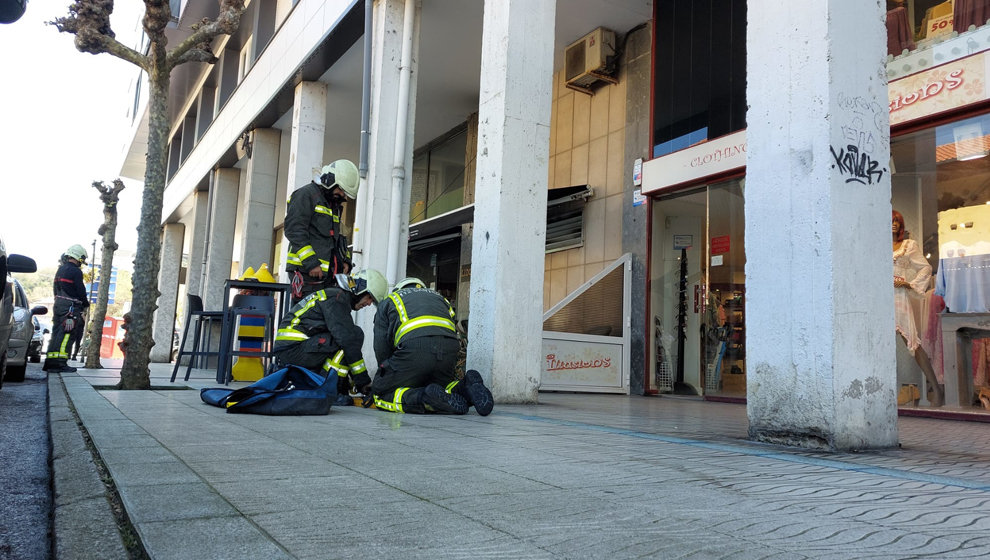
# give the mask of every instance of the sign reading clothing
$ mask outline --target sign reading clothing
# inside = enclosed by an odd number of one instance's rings
[[[741,168],[746,165],[746,140],[745,131],[739,131],[734,133],[702,143],[644,163],[643,170],[643,193],[653,192],[668,187]]]
[[[990,51],[985,51],[889,83],[889,104],[890,126],[990,99]],[[743,168],[746,164],[746,142],[745,129],[643,163],[643,193],[657,193],[663,189],[687,183],[701,182],[710,177]]]

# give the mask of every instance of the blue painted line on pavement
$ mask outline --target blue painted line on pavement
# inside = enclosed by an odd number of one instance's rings
[[[953,477],[866,465],[845,462],[833,459],[827,459],[794,454],[780,451],[757,449],[748,446],[719,443],[612,427],[608,426],[556,419],[538,416],[497,411],[498,416],[509,416],[528,421],[540,422],[586,430],[626,436],[668,443],[771,459],[794,463],[824,467],[840,470],[894,478],[919,482],[958,487],[986,492],[990,492],[990,485],[980,481],[974,481]]]

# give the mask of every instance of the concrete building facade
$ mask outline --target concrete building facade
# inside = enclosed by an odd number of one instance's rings
[[[980,111],[990,97],[956,86],[969,100],[918,111],[928,86],[904,90],[896,108],[918,112],[896,120],[893,86],[953,61],[969,60],[966,71],[976,73],[980,27],[922,42],[883,60],[893,6],[781,8],[768,2],[738,0],[704,8],[680,0],[632,1],[377,0],[372,2],[315,0],[251,0],[239,32],[217,44],[218,64],[181,67],[172,78],[170,165],[163,217],[170,249],[162,264],[161,293],[179,293],[177,306],[159,309],[157,334],[182,317],[185,293],[199,295],[214,310],[223,302],[223,281],[266,262],[274,274],[284,267],[286,245],[281,232],[287,196],[312,178],[314,169],[339,157],[360,162],[364,14],[371,13],[369,150],[359,198],[344,211],[358,266],[381,269],[391,283],[406,275],[420,276],[452,301],[469,338],[468,366],[479,368],[502,402],[536,402],[539,390],[560,389],[643,394],[681,393],[718,401],[748,399],[752,437],[835,449],[890,446],[895,442],[896,401],[903,386],[925,388],[909,351],[895,350],[894,299],[885,258],[885,214],[893,202],[917,236],[941,228],[941,214],[927,207],[939,197],[940,169],[903,171],[896,134],[932,136],[930,122],[950,124]],[[137,88],[133,139],[128,145],[122,175],[142,177],[144,92]],[[944,382],[954,408],[971,408],[981,380],[965,371],[963,384]],[[176,39],[216,7],[211,2],[187,2],[177,17]],[[782,26],[807,48],[783,57],[775,29]],[[930,8],[919,0],[904,6],[910,19]],[[920,154],[918,141],[905,138],[904,154]],[[563,333],[551,348],[546,332]],[[369,325],[370,313],[358,313],[359,324]],[[954,84],[950,71],[940,92]]]

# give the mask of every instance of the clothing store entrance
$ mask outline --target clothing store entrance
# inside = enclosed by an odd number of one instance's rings
[[[743,398],[746,392],[745,335],[745,271],[743,193],[745,180],[741,178],[656,198],[652,205],[652,232],[650,267],[651,351],[652,387],[659,392],[692,395],[703,395],[707,398]]]

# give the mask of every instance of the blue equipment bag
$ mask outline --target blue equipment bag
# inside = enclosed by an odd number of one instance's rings
[[[324,377],[299,366],[289,365],[248,386],[239,389],[219,388],[201,388],[201,399],[206,403],[226,409],[228,413],[247,413],[267,415],[327,415],[337,395],[337,376]]]

